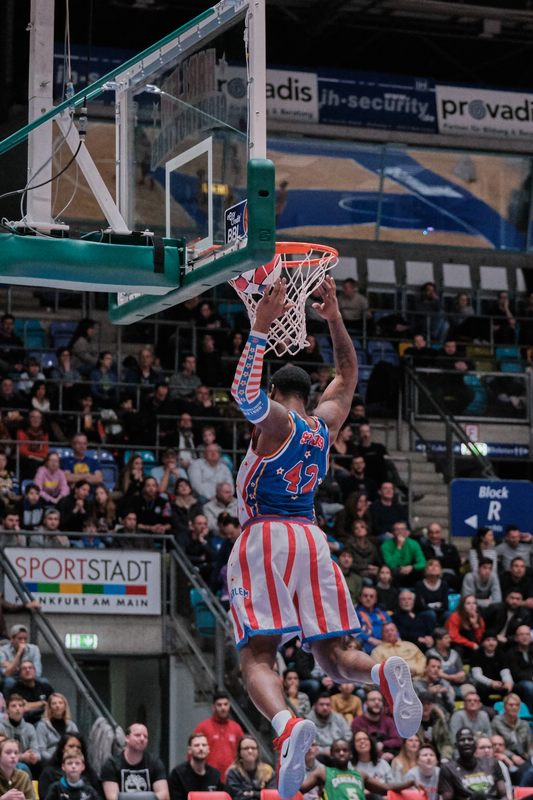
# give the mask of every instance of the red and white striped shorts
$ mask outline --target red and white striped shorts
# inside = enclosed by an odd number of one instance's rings
[[[233,548],[229,559],[227,576],[231,613],[237,646],[242,647],[252,635],[280,635],[284,642],[299,635],[304,644],[323,638],[356,633],[361,629],[343,576],[337,564],[332,560],[324,532],[317,526],[304,520],[263,517],[248,523]]]

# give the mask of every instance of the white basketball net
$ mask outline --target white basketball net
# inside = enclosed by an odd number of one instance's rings
[[[308,344],[306,326],[306,300],[323,281],[327,272],[338,263],[338,253],[335,249],[320,245],[289,243],[278,243],[276,247],[277,251],[275,266],[275,272],[281,266],[279,277],[286,279],[286,298],[294,304],[283,316],[273,321],[268,333],[268,343],[265,352],[274,351],[279,357],[287,353],[294,355]],[[263,294],[258,293],[251,294],[241,291],[230,281],[246,307],[252,328],[254,323],[257,305]]]

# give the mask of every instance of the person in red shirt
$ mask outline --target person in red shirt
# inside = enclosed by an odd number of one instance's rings
[[[223,692],[215,692],[213,699],[213,715],[196,726],[194,733],[201,733],[205,735],[208,741],[210,750],[207,763],[219,771],[223,781],[225,780],[226,771],[236,758],[238,741],[244,735],[244,731],[239,724],[230,718],[230,702],[227,694]]]

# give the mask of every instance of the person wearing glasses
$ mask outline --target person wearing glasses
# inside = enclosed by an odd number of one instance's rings
[[[237,755],[235,761],[228,770],[226,776],[226,787],[233,800],[260,800],[262,789],[275,788],[276,783],[274,770],[271,765],[260,760],[258,741],[250,735],[245,735],[239,741],[237,747]]]

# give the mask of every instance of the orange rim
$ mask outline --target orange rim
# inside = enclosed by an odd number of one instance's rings
[[[317,266],[321,264],[325,256],[329,256],[330,259],[339,257],[338,250],[327,245],[311,243],[293,242],[277,242],[275,246],[276,255],[301,255],[310,251],[315,251],[321,255],[320,257],[295,259],[288,261],[284,260],[283,265],[287,268],[295,268],[300,267],[304,264],[313,267]]]

